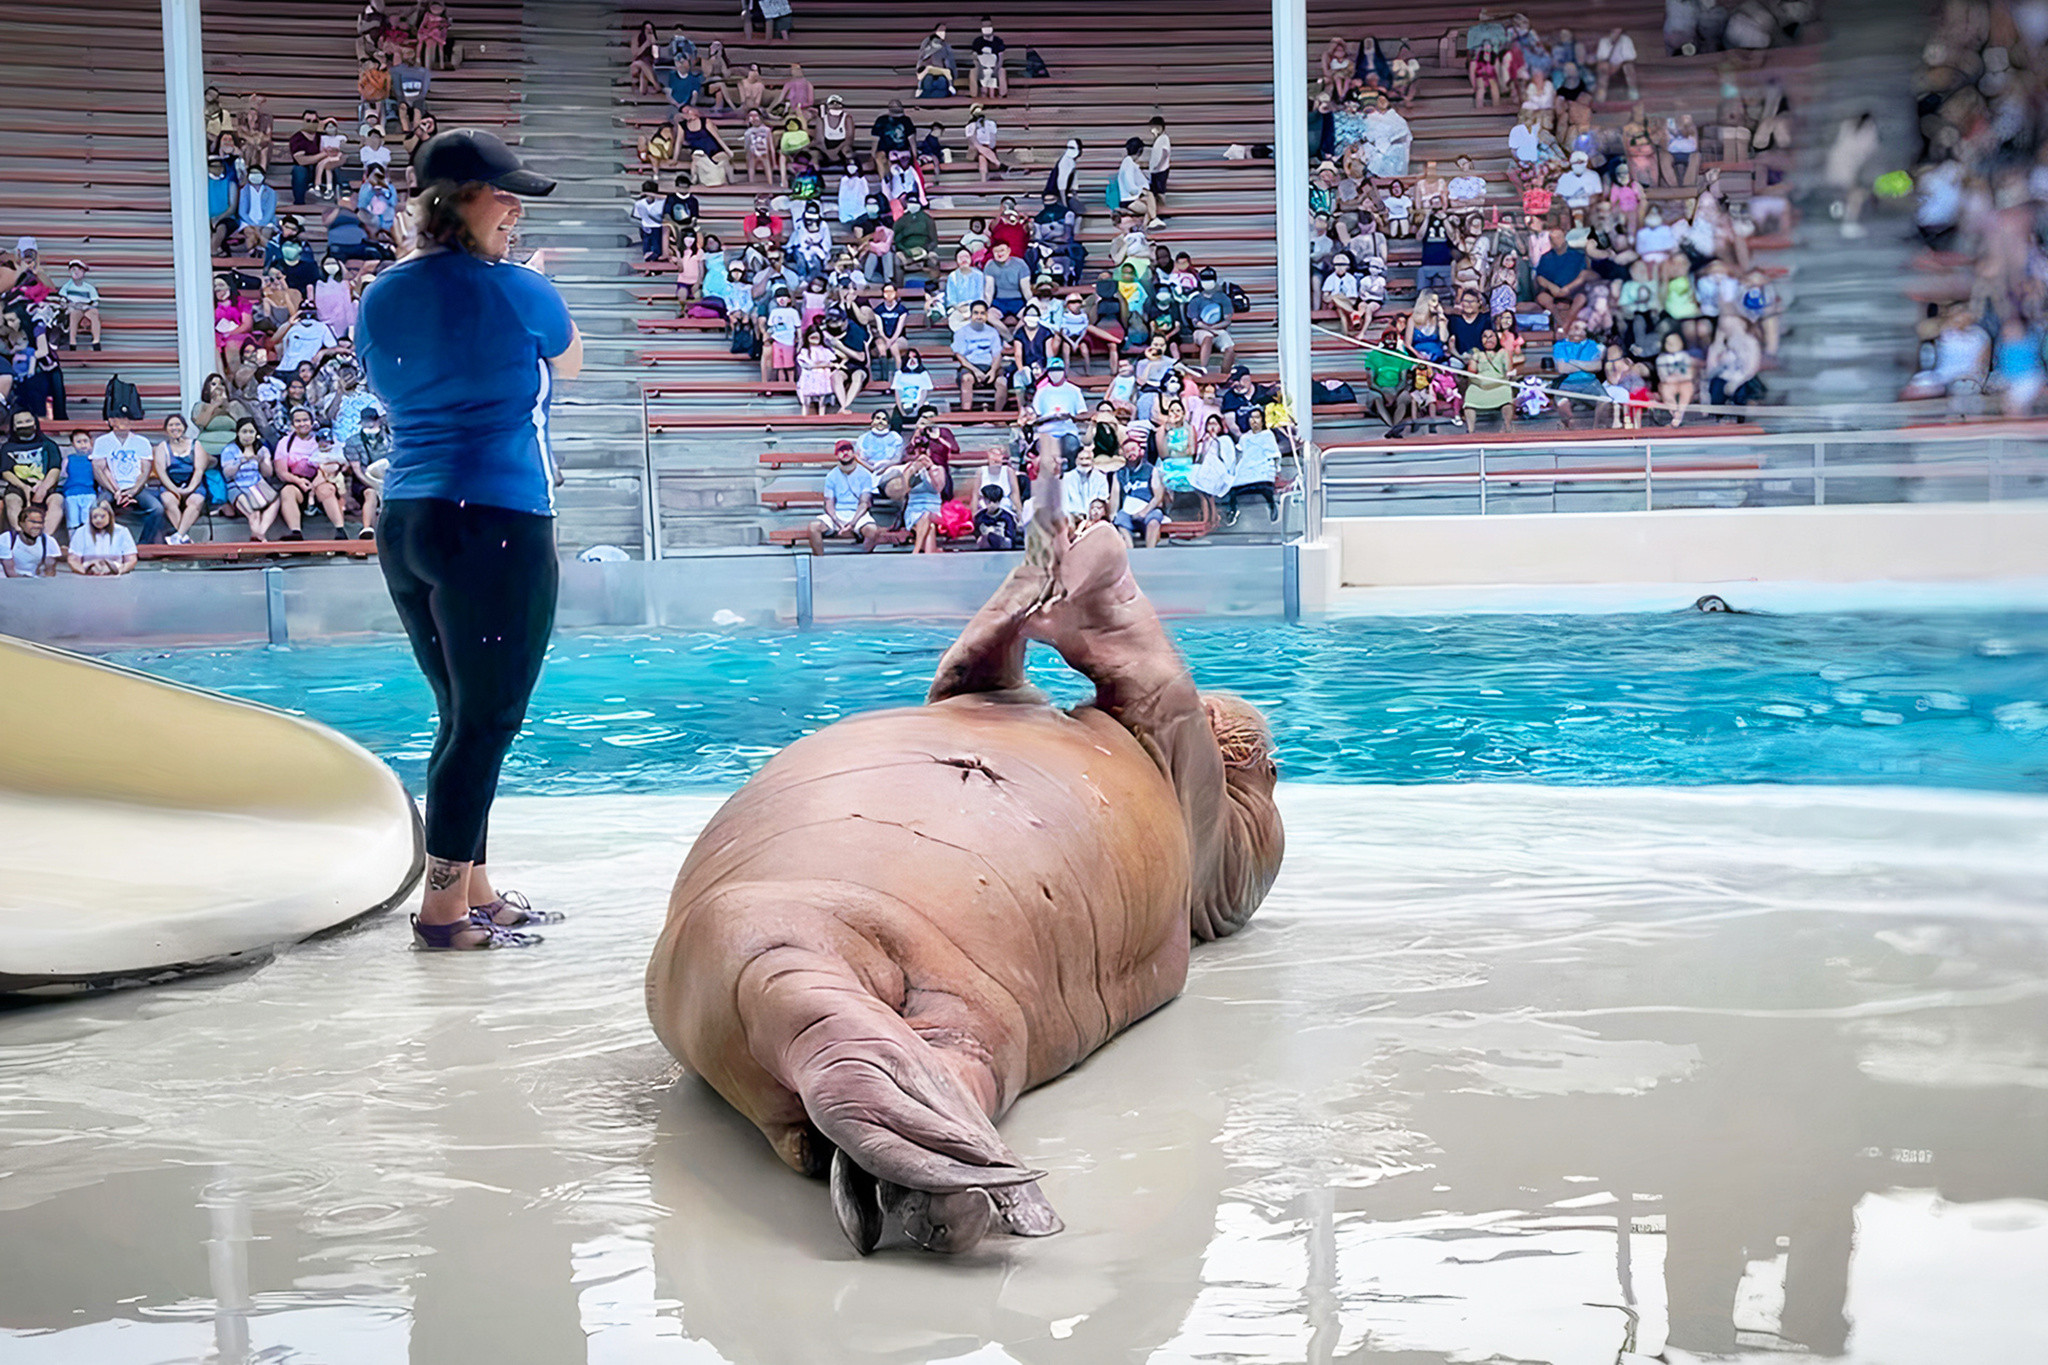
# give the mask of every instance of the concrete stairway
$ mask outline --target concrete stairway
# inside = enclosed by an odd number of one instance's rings
[[[529,0],[525,7],[526,66],[522,148],[537,169],[561,182],[553,196],[531,202],[520,234],[521,250],[547,249],[546,271],[561,290],[585,339],[586,363],[582,377],[560,386],[553,409],[554,447],[566,479],[558,495],[560,536],[566,553],[600,542],[617,545],[640,557],[646,554],[642,489],[646,464],[633,316],[645,308],[633,299],[622,264],[638,240],[626,211],[630,189],[620,150],[625,137],[615,113],[613,84],[625,64],[618,6],[607,0]],[[668,473],[663,482],[669,502],[666,530],[670,544],[745,544],[758,540],[754,450],[744,442],[705,441],[701,459],[693,450],[686,474]],[[731,457],[720,459],[720,445],[732,445]]]
[[[1791,404],[1867,404],[1866,415],[1829,425],[1858,426],[1897,418],[1876,407],[1894,402],[1913,365],[1915,306],[1901,294],[1919,245],[1906,212],[1872,205],[1862,216],[1867,235],[1849,240],[1831,214],[1823,179],[1824,162],[1840,123],[1869,109],[1878,116],[1881,142],[1871,174],[1909,166],[1917,145],[1911,90],[1930,15],[1921,0],[1867,0],[1856,5],[1830,7],[1824,55],[1808,104],[1795,109],[1798,183],[1815,188],[1801,199],[1795,249],[1781,257],[1792,273],[1784,288],[1792,331],[1781,346],[1782,371],[1765,376],[1779,399]]]

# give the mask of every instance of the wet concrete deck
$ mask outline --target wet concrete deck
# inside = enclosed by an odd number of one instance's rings
[[[1186,996],[1023,1103],[1003,1125],[1069,1226],[1044,1242],[997,1241],[960,1262],[898,1252],[858,1261],[835,1228],[824,1190],[777,1165],[756,1133],[668,1060],[646,1028],[640,977],[676,865],[713,799],[636,797],[504,801],[492,837],[507,881],[575,915],[538,953],[414,956],[397,917],[291,952],[257,971],[0,1014],[0,1361],[224,1360],[478,1362],[1181,1361],[1600,1362],[1659,1356],[1841,1357],[1883,1365],[2048,1359],[2048,891],[2048,801],[1898,791],[1285,788],[1290,862],[1252,931],[1198,951]]]

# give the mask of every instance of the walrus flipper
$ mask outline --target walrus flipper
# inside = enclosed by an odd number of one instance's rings
[[[841,957],[785,944],[760,955],[742,978],[739,1000],[750,1046],[758,1060],[797,1093],[811,1122],[861,1169],[881,1181],[931,1194],[1022,1185],[1044,1175],[1023,1165],[1002,1140],[988,1118],[928,1042],[862,983]]]

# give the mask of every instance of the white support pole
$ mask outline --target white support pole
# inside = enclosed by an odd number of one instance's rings
[[[211,236],[207,205],[200,0],[161,0],[168,143],[167,172],[172,214],[172,247],[181,400],[178,411],[187,412],[215,365],[211,283]]]
[[[1280,383],[1298,430],[1307,540],[1319,540],[1321,532],[1320,467],[1313,447],[1308,197],[1309,171],[1306,104],[1308,87],[1305,0],[1272,0],[1274,95],[1274,137],[1278,257],[1277,306]]]

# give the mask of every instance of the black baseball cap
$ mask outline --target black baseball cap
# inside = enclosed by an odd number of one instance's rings
[[[458,183],[483,182],[522,196],[547,196],[556,188],[556,181],[525,169],[516,154],[495,134],[479,129],[461,128],[439,133],[420,148],[412,163],[418,182],[450,181]]]

